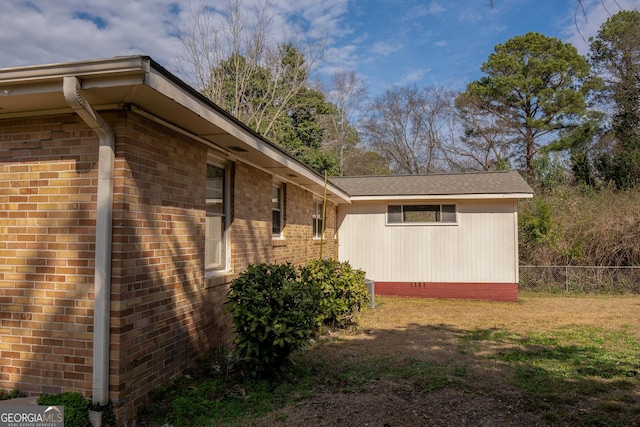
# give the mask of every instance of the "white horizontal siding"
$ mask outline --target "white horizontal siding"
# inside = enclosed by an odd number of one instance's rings
[[[350,262],[352,266],[363,269],[369,278],[380,281],[411,282],[480,282],[513,283],[517,282],[516,265],[516,203],[512,200],[466,200],[457,202],[458,214],[456,225],[385,225],[386,202],[355,202],[350,205],[341,205],[339,209],[339,259]]]

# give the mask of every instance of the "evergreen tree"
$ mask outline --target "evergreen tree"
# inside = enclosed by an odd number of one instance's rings
[[[532,172],[534,157],[540,146],[551,141],[562,131],[566,132],[577,127],[586,114],[587,109],[586,96],[591,91],[589,62],[581,56],[573,46],[558,39],[531,32],[524,35],[515,37],[502,44],[496,46],[495,50],[480,69],[487,75],[469,84],[463,96],[473,100],[474,105],[495,116],[497,121],[513,134],[512,144],[516,144],[521,163],[527,173]]]
[[[601,94],[601,99],[608,110],[612,111],[608,131],[611,135],[607,149],[596,158],[596,167],[604,180],[614,182],[619,189],[637,186],[640,182],[640,11],[621,11],[608,19],[601,27],[596,37],[591,39],[591,50],[590,61],[604,81],[605,89]]]

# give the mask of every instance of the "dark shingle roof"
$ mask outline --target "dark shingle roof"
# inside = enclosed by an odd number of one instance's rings
[[[517,171],[507,172],[486,172],[451,174],[410,175],[341,177],[330,178],[331,183],[337,186],[353,197],[379,196],[458,195],[501,194],[533,194],[533,191]]]

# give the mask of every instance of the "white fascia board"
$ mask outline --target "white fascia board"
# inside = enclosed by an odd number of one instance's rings
[[[478,200],[483,199],[487,200],[492,199],[513,199],[532,198],[534,194],[528,193],[515,193],[511,194],[463,194],[441,195],[405,195],[383,196],[351,196],[351,202],[362,201],[396,201],[419,200]]]
[[[3,104],[0,114],[3,118],[58,114],[68,113],[71,109],[62,95],[63,81],[64,77],[73,76],[80,79],[82,86],[82,90],[94,88],[125,87],[140,87],[144,82],[148,66],[144,58],[140,56],[133,57],[122,57],[103,60],[84,61],[72,63],[62,63],[0,69],[0,100]],[[100,103],[91,103],[95,110],[114,107],[114,101],[107,101]]]
[[[35,82],[58,81],[65,76],[75,76],[81,79],[85,76],[91,76],[91,78],[97,78],[103,76],[113,76],[119,74],[134,74],[146,71],[148,68],[144,57],[140,56],[134,56],[130,57],[118,57],[114,58],[70,63],[60,63],[2,69],[0,71],[0,85],[4,86],[14,84],[29,84]]]

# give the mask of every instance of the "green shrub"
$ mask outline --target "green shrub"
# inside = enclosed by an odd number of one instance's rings
[[[304,346],[317,331],[321,317],[320,306],[320,294],[318,288],[302,282],[299,276],[299,271],[289,263],[279,265],[267,264],[252,265],[232,282],[228,295],[227,308],[231,315],[237,336],[235,340],[237,356],[252,367],[256,373],[269,374],[283,366],[293,351]]]
[[[540,197],[536,197],[534,200],[534,207],[530,210],[524,210],[520,216],[520,223],[522,236],[525,241],[537,243],[548,241],[551,235],[553,226],[552,215],[552,210],[546,200]]]
[[[548,152],[540,154],[532,163],[532,176],[534,183],[543,188],[550,189],[562,184],[567,181],[566,171],[560,159],[559,155],[555,154],[551,157]]]
[[[49,395],[45,394],[40,396],[37,401],[37,405],[56,406],[64,406],[64,423],[65,427],[90,427],[91,425],[89,418],[89,401],[83,397],[83,395],[77,392],[66,392],[61,394]]]
[[[368,292],[364,281],[365,273],[361,270],[353,269],[348,262],[341,263],[335,260],[330,259],[326,260],[312,260],[301,270],[302,281],[320,289],[322,295],[321,304],[322,319],[324,324],[334,327],[344,327],[352,323],[356,315],[366,307]]]
[[[7,400],[16,398],[23,397],[26,395],[23,393],[18,389],[8,390],[0,389],[0,400]]]

